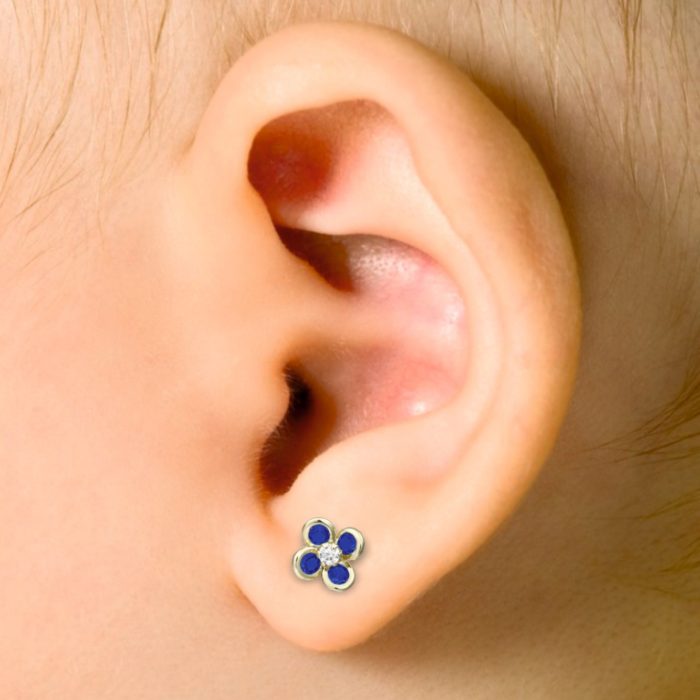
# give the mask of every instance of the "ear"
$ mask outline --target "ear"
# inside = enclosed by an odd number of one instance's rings
[[[509,122],[458,69],[407,38],[379,28],[346,24],[295,25],[263,41],[241,58],[219,86],[170,185],[168,212],[172,264],[179,267],[198,332],[227,349],[229,359],[253,393],[246,406],[226,406],[231,368],[212,362],[205,368],[212,378],[212,404],[242,417],[247,443],[237,454],[230,498],[233,512],[226,555],[231,580],[274,629],[299,645],[321,650],[340,649],[364,640],[478,548],[513,510],[550,451],[568,403],[576,368],[580,320],[577,274],[569,238],[553,192],[528,146]],[[304,522],[317,515],[364,532],[365,552],[354,564],[356,584],[342,594],[294,577],[291,566]]]

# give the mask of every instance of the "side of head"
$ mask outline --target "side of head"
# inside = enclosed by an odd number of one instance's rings
[[[26,145],[10,158],[0,213],[0,322],[7,331],[0,358],[6,379],[0,388],[1,462],[5,486],[0,505],[0,555],[10,575],[2,586],[3,654],[20,673],[0,674],[9,694],[37,668],[35,694],[104,695],[116,660],[144,696],[171,697],[173,686],[211,697],[245,687],[251,670],[271,661],[338,668],[337,656],[306,653],[354,648],[354,670],[422,646],[449,647],[447,636],[494,650],[503,639],[545,638],[556,617],[538,598],[544,589],[563,619],[586,618],[586,601],[618,601],[619,584],[578,584],[621,542],[647,543],[657,531],[580,523],[632,494],[641,505],[653,500],[640,471],[582,467],[606,462],[628,428],[644,421],[632,389],[652,395],[659,411],[674,397],[678,368],[652,375],[644,392],[634,371],[659,360],[661,348],[633,337],[664,315],[653,307],[631,315],[637,285],[658,289],[656,268],[632,264],[654,247],[629,253],[639,209],[588,183],[589,163],[606,148],[576,136],[575,123],[549,152],[537,131],[547,120],[523,117],[516,130],[499,89],[408,37],[371,24],[328,22],[295,24],[267,37],[226,66],[203,51],[185,59],[177,49],[178,7],[147,18],[149,49],[132,39],[149,72],[103,26],[121,27],[119,12],[76,14],[85,34],[65,107],[36,90],[31,103],[52,116],[36,128],[39,156]],[[361,530],[367,539],[353,588],[340,594],[295,578],[290,567],[304,521],[316,515]],[[581,286],[589,318],[576,400],[561,435],[577,375],[581,329]],[[210,18],[192,14],[190,45],[210,46]],[[605,287],[621,259],[641,274],[626,273],[620,287]],[[109,51],[132,71],[128,80],[102,63]],[[36,167],[50,161],[57,184],[44,190]],[[665,480],[666,496],[694,481]],[[113,89],[102,90],[95,74],[114,77]],[[23,633],[42,620],[40,641]],[[650,629],[668,609],[652,607]],[[65,658],[88,657],[66,670]],[[445,624],[423,636],[436,617]],[[608,304],[606,293],[630,305]],[[91,96],[75,108],[74,95]]]

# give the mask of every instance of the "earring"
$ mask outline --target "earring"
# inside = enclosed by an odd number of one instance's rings
[[[349,589],[354,583],[355,573],[350,563],[359,557],[364,547],[364,537],[360,531],[351,527],[341,530],[336,537],[334,525],[328,520],[321,518],[312,518],[305,523],[302,529],[302,537],[305,545],[295,553],[292,563],[294,572],[301,580],[309,581],[320,576],[327,587],[334,591],[343,591]]]

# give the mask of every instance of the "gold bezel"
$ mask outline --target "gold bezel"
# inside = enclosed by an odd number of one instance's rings
[[[346,562],[355,561],[361,554],[364,548],[364,538],[361,532],[355,528],[351,527],[347,527],[339,532],[335,540],[337,545],[339,538],[345,533],[350,533],[355,537],[357,544],[356,549],[349,555],[343,554],[341,561]]]
[[[321,577],[325,585],[329,590],[339,592],[349,589],[355,581],[355,572],[351,564],[362,554],[365,542],[363,534],[355,528],[348,527],[341,530],[336,534],[334,523],[324,518],[317,517],[307,520],[304,524],[302,530],[302,537],[305,545],[294,554],[292,562],[292,567],[295,574],[300,580],[309,581]],[[309,540],[309,532],[312,527],[318,524],[322,525],[329,530],[329,537],[327,541],[338,546],[337,541],[343,534],[348,533],[354,535],[357,545],[354,551],[349,556],[342,553],[339,562],[334,566],[343,566],[348,572],[348,580],[339,586],[330,580],[328,572],[332,568],[321,563],[318,570],[313,574],[309,575],[303,572],[300,565],[303,557],[308,553],[312,553],[319,557],[319,549],[326,543],[315,544]]]
[[[302,529],[302,537],[304,542],[309,546],[317,548],[321,545],[316,545],[310,541],[308,535],[310,530],[314,525],[319,524],[323,525],[328,528],[330,535],[329,541],[335,541],[335,529],[333,523],[326,519],[318,517],[306,521]]]
[[[316,547],[312,546],[308,546],[300,549],[294,555],[292,564],[295,575],[299,578],[306,581],[312,580],[318,577],[324,569],[322,564],[320,564],[319,569],[313,574],[309,575],[301,570],[300,564],[302,557],[308,553],[312,553],[318,556]]]
[[[343,566],[349,571],[349,578],[344,584],[338,585],[332,582],[329,578],[328,573],[329,569],[322,567],[322,577],[323,581],[328,588],[333,591],[344,591],[351,587],[355,580],[355,573],[353,567],[347,563],[342,561],[335,566]]]

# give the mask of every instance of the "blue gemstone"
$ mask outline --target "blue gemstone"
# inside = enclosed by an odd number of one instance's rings
[[[320,545],[326,542],[330,539],[330,531],[325,525],[319,524],[315,524],[308,530],[308,540],[315,545]]]
[[[300,561],[300,568],[303,573],[310,576],[316,573],[319,569],[321,565],[320,559],[315,553],[309,552],[302,557]]]
[[[354,535],[349,532],[346,532],[341,535],[337,541],[337,544],[345,556],[352,554],[355,550],[357,546],[357,541]]]
[[[345,584],[349,578],[349,572],[348,568],[342,565],[337,565],[328,569],[328,577],[330,581],[334,584],[339,586]]]

